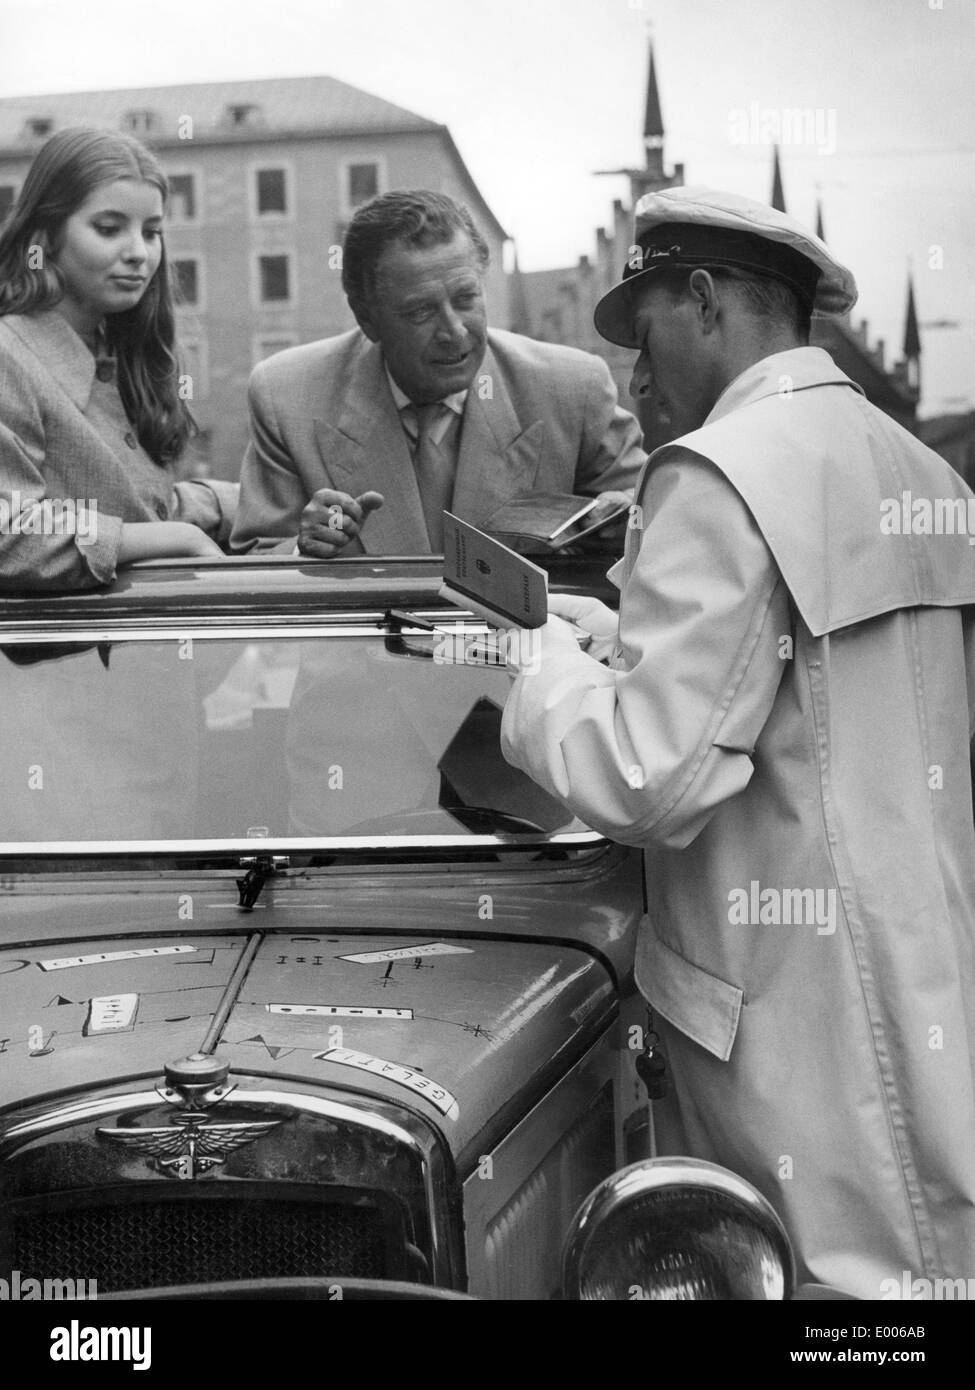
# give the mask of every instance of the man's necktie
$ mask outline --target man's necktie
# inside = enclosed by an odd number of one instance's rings
[[[418,428],[417,444],[414,464],[431,550],[436,553],[443,550],[442,511],[451,505],[455,470],[455,460],[449,444],[450,430],[447,430],[445,439],[439,443],[435,442],[436,426],[443,411],[450,410],[440,402],[415,406]]]

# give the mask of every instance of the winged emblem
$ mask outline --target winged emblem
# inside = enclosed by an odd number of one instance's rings
[[[258,1122],[208,1123],[206,1115],[198,1112],[184,1111],[177,1114],[172,1125],[161,1127],[101,1127],[96,1131],[99,1136],[146,1155],[150,1166],[163,1175],[181,1180],[191,1180],[224,1162],[226,1157],[237,1149],[264,1136],[284,1121],[278,1120]]]

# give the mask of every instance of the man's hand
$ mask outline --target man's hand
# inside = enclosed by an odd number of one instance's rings
[[[562,594],[549,595],[549,614],[555,615],[572,625],[576,635],[585,634],[589,642],[583,646],[587,654],[600,661],[612,658],[618,641],[618,615],[596,598],[586,596]]]
[[[579,526],[588,527],[599,525],[606,518],[624,508],[616,518],[593,533],[576,542],[570,542],[569,549],[583,555],[599,555],[609,552],[616,554],[622,553],[625,545],[626,530],[633,501],[632,493],[615,490],[610,490],[599,494],[595,505],[580,521]]]
[[[587,516],[582,519],[583,524],[591,524],[611,514],[621,506],[627,508],[627,512],[633,501],[632,493],[618,490],[609,490],[598,494],[596,505]],[[623,518],[624,524],[626,520],[625,514]]]
[[[379,492],[368,491],[356,498],[344,492],[324,488],[317,491],[302,511],[297,545],[300,553],[315,558],[329,559],[338,555],[351,539],[358,536],[368,514],[382,506],[385,500]]]

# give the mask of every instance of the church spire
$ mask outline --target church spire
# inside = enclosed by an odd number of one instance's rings
[[[919,358],[921,353],[921,347],[914,295],[913,277],[909,275],[903,351],[904,360],[908,362]]]
[[[824,227],[823,223],[822,204],[821,200],[817,195],[816,206],[816,214],[815,231],[816,235],[821,241],[825,241]]]
[[[771,206],[782,213],[786,213],[785,199],[780,167],[778,146],[776,144],[773,148],[773,172],[771,202]]]
[[[914,294],[913,276],[909,270],[907,300],[903,346],[903,369],[905,373],[907,386],[915,393],[915,398],[920,395],[920,364],[921,346]]]
[[[649,66],[644,123],[644,142],[652,140],[662,142],[665,134],[656,77],[653,46],[651,42],[649,53]]]
[[[646,171],[658,179],[663,179],[664,127],[656,76],[653,46],[651,41],[650,49],[643,136]]]

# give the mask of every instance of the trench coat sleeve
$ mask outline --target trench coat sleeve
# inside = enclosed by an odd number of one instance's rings
[[[738,494],[708,461],[687,452],[651,471],[641,498],[649,519],[625,585],[621,610],[619,669],[609,669],[568,644],[543,641],[540,669],[517,676],[506,705],[502,730],[503,754],[595,829],[626,844],[658,843],[681,849],[695,838],[717,807],[745,788],[754,770],[750,755],[770,712],[790,650],[791,622],[787,591],[764,540]]]
[[[282,437],[269,385],[260,363],[251,375],[248,388],[251,434],[241,468],[240,500],[231,537],[231,548],[236,551],[278,551],[292,554],[296,545],[301,514],[309,499],[295,462]]]
[[[592,374],[588,387],[575,484],[576,491],[586,496],[612,490],[631,492],[646,460],[646,454],[642,446],[642,434],[637,420],[619,405],[616,388],[606,363],[594,357]]]
[[[239,499],[240,484],[218,479],[190,479],[175,484],[171,519],[192,523],[201,529],[225,549],[227,549]]]
[[[8,516],[0,530],[0,589],[61,590],[95,588],[114,579],[122,528],[122,519],[95,506],[89,514],[89,525],[75,527],[70,533],[49,535],[15,532]],[[29,393],[13,390],[4,393],[3,417],[0,421],[0,493],[6,513],[14,510],[13,499],[45,499],[49,489],[43,472],[46,444],[43,416],[38,402]],[[0,370],[0,393],[4,384]]]

